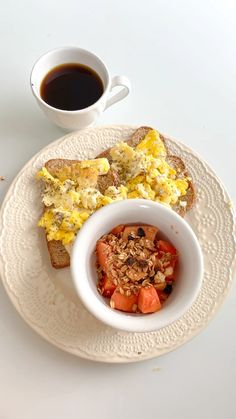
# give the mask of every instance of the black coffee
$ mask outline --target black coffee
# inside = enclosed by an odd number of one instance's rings
[[[62,110],[66,110],[70,111],[83,109],[95,103],[100,98],[103,93],[104,89],[102,81],[97,73],[92,69],[82,64],[71,63],[60,65],[54,68],[46,75],[41,84],[40,90],[40,94],[43,100],[51,106]]]

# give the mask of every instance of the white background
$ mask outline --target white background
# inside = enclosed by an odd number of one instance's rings
[[[235,183],[236,81],[236,2],[232,0],[158,0],[146,1],[80,0],[1,1],[0,32],[0,174],[5,176],[5,181],[0,183],[1,200],[10,183],[24,163],[44,146],[64,134],[49,123],[41,112],[31,94],[29,80],[31,67],[39,55],[52,48],[69,45],[76,45],[92,50],[104,59],[112,74],[126,74],[132,82],[132,92],[127,99],[106,111],[99,124],[148,124],[183,141],[201,154],[221,178],[234,201],[236,197]],[[235,323],[236,289],[235,284],[217,316],[203,332],[183,347],[162,357],[138,364],[114,365],[98,364],[73,357],[55,348],[35,334],[19,316],[11,304],[2,286],[0,288],[0,419],[92,418],[137,419],[147,418],[178,419],[232,419],[236,417],[235,385],[236,375],[236,330]]]

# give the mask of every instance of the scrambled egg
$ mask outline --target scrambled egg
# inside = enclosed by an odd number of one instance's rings
[[[83,161],[55,170],[52,175],[44,166],[37,174],[37,178],[43,180],[45,187],[43,195],[43,202],[45,206],[45,211],[39,222],[39,226],[45,228],[48,240],[60,240],[65,245],[72,243],[78,231],[89,216],[97,209],[112,202],[125,199],[142,198],[159,202],[170,207],[177,203],[179,197],[185,195],[188,188],[188,179],[178,177],[177,173],[166,161],[166,150],[164,144],[156,130],[151,130],[135,148],[131,147],[126,143],[122,142],[113,147],[110,152],[111,158],[111,165],[106,158]],[[98,177],[107,174],[110,168],[116,171],[119,175],[120,183],[119,187],[109,186],[103,194],[97,188]]]

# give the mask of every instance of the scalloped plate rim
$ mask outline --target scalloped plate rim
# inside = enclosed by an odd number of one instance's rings
[[[18,313],[23,319],[34,331],[48,342],[60,349],[74,355],[88,360],[92,360],[97,362],[116,363],[124,363],[137,362],[150,359],[164,354],[170,352],[187,343],[207,327],[209,323],[214,317],[217,312],[224,301],[231,287],[236,269],[236,256],[230,268],[232,272],[232,279],[225,291],[225,292],[207,323],[203,325],[194,333],[184,342],[170,348],[163,348],[162,352],[157,354],[153,353],[156,349],[143,353],[141,358],[137,354],[133,358],[130,356],[121,356],[117,355],[117,358],[111,358],[104,354],[104,358],[100,356],[97,358],[93,355],[91,356],[80,349],[80,354],[78,354],[78,350],[68,346],[66,347],[55,339],[50,336],[42,329],[28,318],[27,317],[22,310],[18,299],[13,290],[10,289],[8,284],[4,279],[4,267],[0,262],[0,273],[2,282],[7,294]],[[125,125],[113,124],[87,128],[84,130],[71,132],[66,134],[47,145],[40,150],[26,162],[12,181],[5,195],[0,208],[0,222],[3,222],[4,208],[7,203],[13,189],[18,180],[24,172],[27,167],[32,163],[44,152],[65,141],[65,140],[73,135],[77,136],[84,132],[92,130],[117,129],[136,129],[141,125]],[[183,147],[188,152],[196,156],[204,165],[206,170],[216,179],[220,186],[226,202],[232,202],[228,192],[221,180],[220,180],[211,167],[200,155],[182,142],[170,136],[163,134],[169,140]],[[231,210],[234,217],[234,209],[232,205]],[[235,229],[235,221],[234,223],[234,231]]]

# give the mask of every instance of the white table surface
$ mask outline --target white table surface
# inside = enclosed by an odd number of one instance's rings
[[[236,45],[236,5],[234,0],[168,0],[137,1],[89,0],[46,1],[9,0],[1,3],[0,24],[0,45],[1,59],[0,70],[0,174],[6,178],[0,185],[1,200],[16,173],[38,150],[63,135],[62,131],[49,123],[39,109],[29,89],[29,76],[32,63],[45,51],[59,46],[76,45],[90,49],[102,57],[113,74],[126,74],[132,82],[132,92],[127,99],[106,111],[99,124],[149,124],[168,134],[180,139],[201,154],[208,162],[225,184],[234,202],[236,197],[235,183]],[[0,419],[81,418],[150,419],[159,417],[163,419],[232,419],[236,417],[235,387],[236,373],[236,329],[235,325],[236,289],[235,283],[229,295],[215,318],[203,332],[181,348],[162,357],[136,364],[112,365],[89,362],[63,352],[47,343],[26,325],[14,309],[2,286],[0,286]]]

